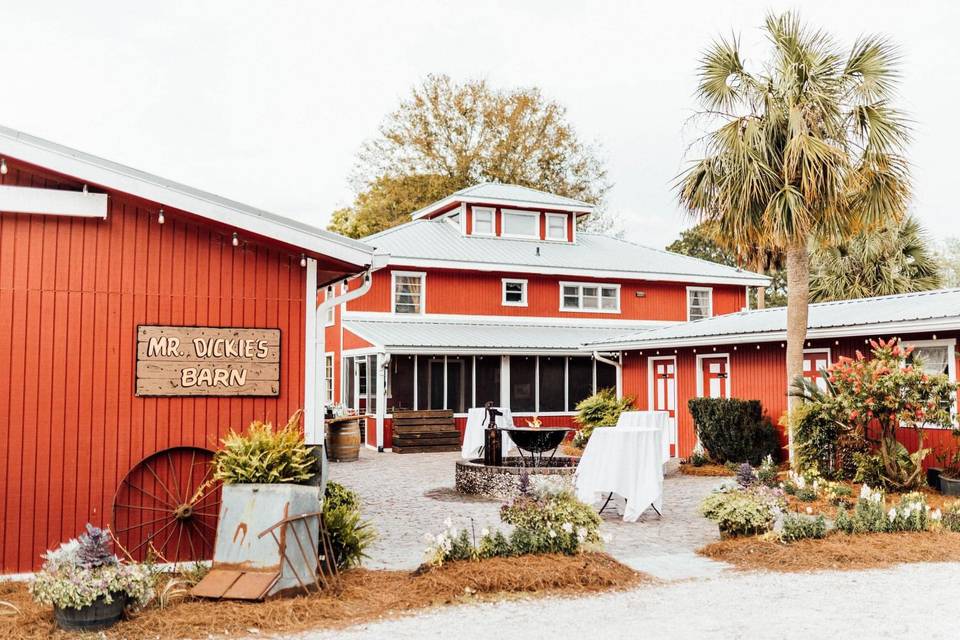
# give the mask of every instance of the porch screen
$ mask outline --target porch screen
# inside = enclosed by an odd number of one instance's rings
[[[492,401],[496,407],[502,404],[500,396],[501,378],[501,360],[499,356],[476,356],[476,399],[475,406],[482,407],[488,401]]]
[[[513,413],[524,412],[531,412],[536,410],[535,399],[536,371],[536,357],[529,357],[515,356],[510,358],[510,408]]]
[[[412,409],[414,405],[414,356],[393,356],[390,365],[390,382],[389,386],[391,394],[388,400],[389,411],[396,409]]]
[[[616,390],[616,369],[614,366],[598,361],[595,362],[596,368],[596,387],[597,391],[611,388]]]
[[[591,357],[570,357],[567,383],[568,391],[568,411],[575,411],[578,403],[593,394],[593,362]]]
[[[539,360],[539,412],[561,412],[565,410],[565,357],[552,357],[542,356]]]

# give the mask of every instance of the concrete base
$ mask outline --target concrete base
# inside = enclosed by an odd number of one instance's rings
[[[520,457],[508,457],[503,459],[503,466],[486,466],[482,459],[466,460],[458,460],[455,464],[455,488],[461,493],[500,499],[510,499],[520,494],[522,484],[525,480],[531,486],[539,482],[555,482],[572,488],[573,476],[579,459],[562,456],[557,456],[551,460],[551,466],[535,467],[523,467]]]

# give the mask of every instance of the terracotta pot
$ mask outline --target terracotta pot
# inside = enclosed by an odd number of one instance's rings
[[[70,631],[94,631],[109,628],[116,624],[121,618],[128,599],[126,593],[119,592],[111,594],[113,601],[108,605],[103,597],[98,598],[93,604],[78,609],[70,607],[63,608],[54,606],[54,617],[57,624],[60,628]]]

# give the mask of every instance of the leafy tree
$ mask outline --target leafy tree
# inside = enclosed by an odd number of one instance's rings
[[[944,239],[942,245],[937,253],[937,260],[941,276],[942,286],[947,287],[960,287],[960,237],[949,237]]]
[[[359,154],[357,167],[351,179],[358,194],[353,204],[334,213],[329,229],[357,238],[407,221],[409,213],[462,188],[482,182],[496,182],[522,185],[600,205],[609,186],[605,168],[594,148],[582,142],[567,119],[565,107],[544,97],[536,87],[507,90],[494,89],[481,79],[458,84],[445,75],[430,75],[385,119],[377,138],[364,144]],[[613,225],[609,215],[601,209],[586,222],[589,227],[603,230]]]
[[[792,380],[802,372],[802,356],[808,321],[810,244],[844,239],[853,233],[904,217],[909,192],[908,165],[902,154],[908,134],[901,115],[891,106],[897,79],[898,54],[889,41],[877,36],[860,37],[845,54],[827,33],[805,27],[794,13],[767,16],[764,27],[773,53],[757,73],[746,70],[738,40],[718,39],[705,53],[700,65],[698,94],[703,109],[699,116],[717,127],[703,138],[704,156],[683,173],[678,184],[680,203],[698,220],[715,222],[722,244],[742,254],[758,248],[785,255],[787,279],[787,380]]]
[[[935,289],[942,285],[936,259],[918,222],[910,216],[899,222],[893,221],[877,230],[860,233],[845,241],[815,249],[811,261],[810,290],[811,300],[815,302],[897,294]]]

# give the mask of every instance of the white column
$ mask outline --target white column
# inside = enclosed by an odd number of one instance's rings
[[[317,261],[308,257],[306,269],[305,306],[304,399],[304,416],[303,421],[305,442],[312,445],[323,443],[323,431],[322,406],[324,375],[318,375],[318,369],[323,363],[323,329],[318,326],[320,319],[317,312]]]
[[[510,407],[510,356],[501,356],[501,378],[500,405],[503,407]]]
[[[384,447],[384,433],[386,410],[386,387],[385,382],[387,373],[384,366],[386,355],[383,353],[378,353],[375,360],[376,372],[376,441],[378,451],[383,451]]]

